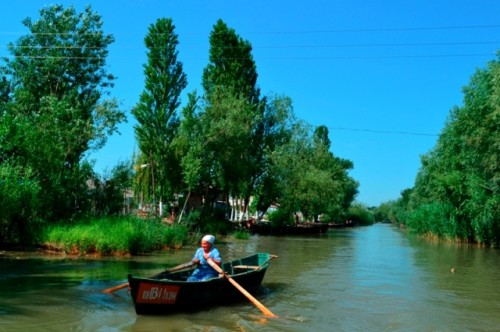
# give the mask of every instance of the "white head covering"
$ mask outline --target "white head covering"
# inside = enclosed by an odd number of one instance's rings
[[[212,235],[205,235],[202,239],[202,241],[205,241],[211,243],[209,244],[213,244],[215,240],[215,237]]]

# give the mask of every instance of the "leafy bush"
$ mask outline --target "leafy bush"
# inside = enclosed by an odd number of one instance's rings
[[[268,219],[274,227],[278,227],[282,225],[286,225],[293,224],[293,217],[287,212],[281,209],[278,209],[269,213],[268,214]]]
[[[189,226],[193,228],[195,227],[193,226],[200,224],[202,218],[202,214],[200,210],[193,210],[187,214],[185,218],[184,217],[182,221],[184,224],[184,222]]]
[[[407,228],[411,231],[418,234],[427,234],[444,238],[454,237],[456,234],[456,224],[451,216],[451,206],[436,202],[433,203],[422,205],[409,214],[406,224]]]
[[[232,233],[234,234],[232,234],[235,239],[239,239],[248,240],[249,238],[249,233],[247,231],[241,230],[237,230]]]
[[[350,206],[347,214],[347,218],[353,222],[360,225],[370,225],[374,223],[374,220],[373,215],[365,206],[361,204],[356,203]]]
[[[8,163],[2,163],[0,166],[0,242],[19,242],[23,243],[30,242],[37,232],[30,232],[33,224],[37,222],[36,212],[38,208],[38,203],[37,198],[40,188],[37,182],[32,179],[32,169],[11,165]]]

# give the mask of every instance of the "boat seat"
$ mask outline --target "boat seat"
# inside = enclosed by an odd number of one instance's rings
[[[232,269],[251,269],[256,270],[261,266],[245,265],[236,265],[232,267],[234,268]]]

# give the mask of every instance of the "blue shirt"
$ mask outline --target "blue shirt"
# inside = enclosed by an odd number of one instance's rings
[[[203,248],[198,248],[193,256],[193,260],[199,260],[200,262],[190,278],[189,277],[188,281],[199,281],[206,280],[211,278],[218,277],[218,272],[212,268],[204,257],[204,252]],[[218,249],[213,246],[209,253],[209,257],[222,263],[222,260]]]

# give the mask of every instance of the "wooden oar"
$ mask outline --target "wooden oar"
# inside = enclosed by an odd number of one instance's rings
[[[240,285],[233,279],[223,271],[221,267],[214,262],[210,257],[207,261],[211,267],[221,274],[233,285],[246,297],[260,310],[267,316],[276,318],[277,316],[274,314],[262,304],[254,297]]]
[[[178,271],[190,267],[195,264],[192,262],[188,262],[171,268],[164,271],[168,273]],[[101,292],[106,293],[112,293],[118,290],[128,287],[128,282],[109,288],[105,289]]]

